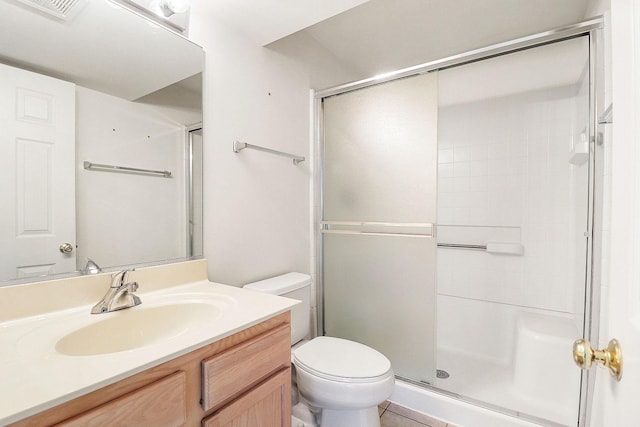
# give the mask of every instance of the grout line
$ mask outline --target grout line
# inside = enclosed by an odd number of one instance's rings
[[[383,412],[387,412],[387,411],[401,418],[412,421],[413,422],[420,425],[420,426],[431,427],[427,424],[425,424],[420,421],[414,419],[405,415],[399,414],[391,410],[387,409]]]
[[[431,427],[431,424],[426,424],[422,421],[417,419],[419,415],[427,415],[416,411],[410,410],[409,408],[403,407],[402,408],[411,412],[408,414],[400,414],[395,412],[391,409],[389,409],[391,405],[389,405],[385,411],[389,411],[395,415],[414,422],[422,426]],[[433,419],[433,421],[438,421],[440,420]],[[432,418],[428,414],[427,417]]]

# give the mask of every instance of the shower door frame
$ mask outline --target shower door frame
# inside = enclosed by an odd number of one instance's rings
[[[603,163],[598,116],[604,112],[603,33],[604,17],[597,17],[579,23],[497,44],[361,80],[317,91],[313,95],[313,109],[314,125],[313,134],[314,206],[312,222],[314,226],[313,237],[315,253],[317,335],[324,335],[324,294],[322,225],[324,208],[323,177],[324,167],[322,154],[324,145],[323,99],[329,97],[416,75],[442,70],[579,37],[588,37],[589,47],[589,155],[587,245],[583,337],[592,342],[598,342],[600,305],[600,283],[602,236],[602,178],[596,169],[602,172]],[[578,427],[588,427],[595,384],[595,372],[582,370],[581,375]],[[535,417],[521,414],[508,408],[498,407],[451,393],[431,385],[419,384],[432,391],[454,397],[482,407],[524,420],[536,421]]]

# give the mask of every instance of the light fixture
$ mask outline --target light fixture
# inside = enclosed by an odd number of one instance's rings
[[[160,16],[168,18],[175,14],[185,13],[190,7],[190,6],[187,0],[152,0],[149,5],[149,9]]]

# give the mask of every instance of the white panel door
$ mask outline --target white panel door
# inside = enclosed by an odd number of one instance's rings
[[[611,377],[605,369],[598,369],[596,379],[597,384],[590,426],[637,427],[640,423],[640,73],[640,0],[616,0],[611,3],[612,33],[612,84],[615,113],[611,131],[605,138],[605,144],[611,143],[611,204],[610,233],[609,276],[604,278],[602,310],[604,314],[600,334],[599,348],[605,348],[609,339],[616,338],[621,343],[623,358],[623,370],[620,382]]]
[[[75,84],[5,65],[0,63],[0,192],[3,196],[0,211],[0,280],[37,276],[75,270]],[[68,242],[74,250],[64,255],[58,247]]]

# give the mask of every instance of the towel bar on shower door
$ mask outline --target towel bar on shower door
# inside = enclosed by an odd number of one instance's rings
[[[431,223],[400,223],[378,222],[344,221],[321,221],[321,233],[326,234],[358,235],[379,236],[402,237],[433,238],[435,226]]]

